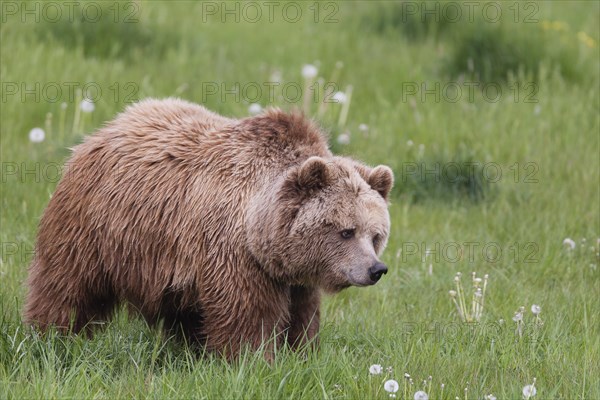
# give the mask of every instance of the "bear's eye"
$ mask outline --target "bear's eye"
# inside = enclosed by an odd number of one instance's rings
[[[373,237],[372,241],[374,249],[375,248],[377,248],[380,243],[381,239],[381,236],[378,234],[377,234]]]
[[[354,237],[355,233],[355,229],[345,229],[340,232],[340,236],[344,239],[350,239]]]

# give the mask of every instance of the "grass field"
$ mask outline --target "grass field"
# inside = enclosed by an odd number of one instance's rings
[[[535,382],[536,399],[600,399],[600,200],[599,3],[558,1],[488,3],[471,1],[473,19],[465,3],[427,2],[297,2],[251,3],[138,1],[81,3],[1,2],[1,131],[0,398],[325,398],[388,399],[383,383],[392,378],[400,383],[397,398],[411,398],[422,389],[433,399],[482,399],[491,394],[498,399],[522,399],[524,387]],[[122,311],[92,339],[52,334],[40,336],[21,323],[26,275],[40,217],[54,189],[69,148],[135,100],[150,97],[180,96],[232,117],[247,117],[250,104],[302,107],[307,83],[301,72],[306,63],[318,67],[318,76],[346,93],[346,104],[320,104],[329,91],[309,92],[308,110],[330,133],[332,150],[375,164],[391,165],[397,179],[391,202],[392,234],[383,260],[391,270],[374,288],[352,288],[324,300],[319,350],[305,356],[282,350],[272,366],[264,362],[261,354],[246,353],[233,365],[213,356],[200,357]],[[462,272],[469,308],[472,272],[489,275],[481,320],[463,324],[449,294],[457,272]],[[93,112],[78,112],[83,93],[94,100]],[[45,130],[44,141],[33,143],[28,135],[35,126]],[[373,363],[383,366],[381,374],[369,374]],[[532,305],[542,306],[537,318],[530,310]]]

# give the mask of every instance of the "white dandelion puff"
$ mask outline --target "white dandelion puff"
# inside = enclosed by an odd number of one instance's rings
[[[318,73],[318,71],[317,67],[311,64],[307,64],[303,66],[302,71],[302,76],[306,79],[312,79],[316,77]]]
[[[34,143],[39,143],[45,140],[45,131],[41,128],[37,127],[32,129],[29,133],[29,140]]]
[[[345,103],[347,100],[347,95],[343,92],[339,91],[333,94],[332,98],[336,103]]]
[[[347,133],[341,133],[337,138],[337,142],[342,145],[348,145],[350,142],[350,135]]]
[[[361,123],[358,127],[359,131],[363,133],[367,133],[369,129],[368,125]]]
[[[90,100],[86,98],[85,98],[81,101],[80,106],[80,108],[82,112],[86,113],[90,113],[94,111],[95,110],[95,106],[93,102]]]
[[[414,142],[413,141],[409,139],[410,140],[407,140],[406,144],[408,147],[412,147],[414,144]]]
[[[417,391],[414,395],[414,400],[429,400],[429,397],[427,393],[423,391]]]
[[[538,315],[541,313],[541,306],[534,304],[531,307],[531,312],[535,315],[537,316]]]
[[[537,390],[534,385],[526,385],[525,387],[524,385],[522,392],[525,399],[528,399],[536,395],[537,391]]]
[[[392,379],[391,380],[387,380],[384,384],[384,388],[387,392],[391,393],[395,393],[398,391],[399,387],[399,385],[397,381]]]
[[[253,115],[257,115],[258,114],[262,111],[262,107],[260,104],[256,103],[253,103],[249,105],[248,110],[249,114]]]
[[[575,249],[576,245],[575,241],[570,238],[565,238],[563,241],[563,246],[565,246],[568,250],[572,250]]]
[[[273,71],[270,77],[270,81],[273,82],[280,83],[282,80],[282,75],[280,71],[276,70],[277,71]]]
[[[522,312],[516,312],[512,318],[512,319],[514,322],[518,322],[522,321],[523,317],[523,316]]]
[[[374,364],[369,367],[369,373],[372,375],[378,375],[382,373],[383,369],[381,365],[377,364]]]

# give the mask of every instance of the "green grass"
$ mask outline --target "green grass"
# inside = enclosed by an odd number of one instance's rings
[[[0,398],[388,398],[382,383],[391,377],[400,383],[399,397],[404,396],[404,372],[414,378],[409,397],[432,375],[430,397],[481,399],[492,392],[498,399],[520,399],[522,388],[536,377],[537,398],[600,399],[600,277],[597,239],[600,235],[599,50],[599,3],[538,2],[537,26],[514,25],[519,35],[548,21],[565,21],[570,30],[542,35],[544,56],[530,69],[531,59],[511,60],[509,77],[497,80],[503,94],[494,103],[476,90],[471,102],[464,87],[459,101],[402,93],[407,83],[445,84],[457,78],[444,68],[464,43],[455,35],[445,35],[446,29],[470,30],[466,21],[442,30],[418,27],[419,41],[397,29],[358,29],[373,18],[369,3],[340,3],[333,23],[321,22],[333,10],[321,5],[318,24],[305,2],[301,20],[288,24],[277,11],[274,23],[268,23],[265,8],[261,23],[222,23],[214,16],[203,22],[202,5],[189,2],[142,2],[138,23],[126,26],[103,21],[99,25],[40,23],[9,15],[1,27],[2,103],[0,121],[2,170],[0,223]],[[123,310],[91,339],[31,332],[22,324],[20,314],[26,289],[23,285],[39,218],[56,184],[54,165],[60,165],[83,135],[71,129],[76,99],[69,99],[64,82],[96,83],[103,89],[93,113],[83,115],[86,135],[122,110],[133,87],[134,98],[180,96],[232,117],[246,117],[249,100],[203,94],[203,83],[264,83],[277,70],[284,81],[302,84],[301,65],[319,61],[319,75],[329,79],[338,60],[345,64],[335,82],[354,87],[347,123],[337,127],[339,105],[330,105],[321,122],[330,131],[333,151],[394,169],[396,178],[391,207],[392,233],[384,258],[391,271],[376,286],[365,289],[352,288],[324,300],[320,349],[305,356],[281,350],[272,366],[265,363],[261,354],[245,353],[237,363],[229,364],[213,356],[199,357]],[[490,275],[485,311],[480,324],[461,324],[448,294],[457,271]],[[443,174],[422,178],[414,172],[454,163],[477,162],[476,179],[455,181]],[[24,83],[33,88],[57,81],[65,90],[57,102],[48,101],[48,95],[9,95],[6,83]],[[43,143],[29,143],[28,133],[34,126],[44,127],[48,112],[54,117]],[[521,305],[526,307],[524,336],[516,334],[512,316]],[[577,43],[567,59],[552,45],[562,40]],[[529,309],[532,304],[541,304],[543,325],[537,326]],[[557,59],[581,74],[575,80],[552,62]],[[368,375],[371,363],[393,368],[380,375]],[[561,243],[567,236],[578,242],[575,251],[566,251]],[[493,250],[496,243],[503,255],[486,259],[481,248]],[[494,177],[503,172],[496,182],[481,181],[483,166]],[[581,30],[596,41],[588,48],[577,36]],[[335,138],[349,130],[351,143],[342,146]],[[299,106],[278,97],[273,103],[287,109]],[[62,101],[68,103],[63,130],[60,123]],[[421,259],[427,248],[437,252],[424,263]],[[454,257],[455,242],[463,249],[463,258]],[[369,125],[368,135],[358,131],[361,123]],[[525,87],[535,73],[536,86]],[[259,102],[267,106],[266,90]],[[526,102],[530,93],[537,102]]]

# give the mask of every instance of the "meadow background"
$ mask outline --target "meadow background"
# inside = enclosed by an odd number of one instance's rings
[[[600,6],[596,1],[484,2],[307,2],[276,2],[271,15],[266,3],[236,3],[176,1],[92,2],[97,8],[85,8],[84,2],[1,2],[1,132],[0,398],[389,398],[383,383],[391,378],[399,382],[398,399],[424,389],[430,398],[521,399],[523,388],[535,381],[536,399],[600,399],[600,274],[598,270],[600,238],[599,46]],[[199,357],[123,311],[92,339],[35,334],[21,323],[26,270],[35,241],[37,223],[55,187],[69,149],[137,98],[179,96],[231,117],[243,117],[260,107],[304,108],[328,130],[333,151],[375,164],[388,164],[395,170],[396,182],[391,201],[392,234],[383,260],[391,270],[376,286],[364,289],[352,288],[324,300],[320,349],[305,356],[282,351],[272,367],[258,354],[248,353],[232,365],[212,356]],[[457,271],[470,297],[472,272],[489,275],[481,321],[463,324],[449,295]],[[302,68],[309,64],[317,68],[316,82],[334,82],[340,103],[322,101],[333,98],[333,91],[313,91],[306,102],[291,89],[308,85]],[[79,89],[88,89],[93,105],[83,102]],[[373,363],[383,366],[381,374],[369,374]],[[270,95],[265,82],[281,82]],[[542,307],[537,317],[529,310],[533,304]]]

